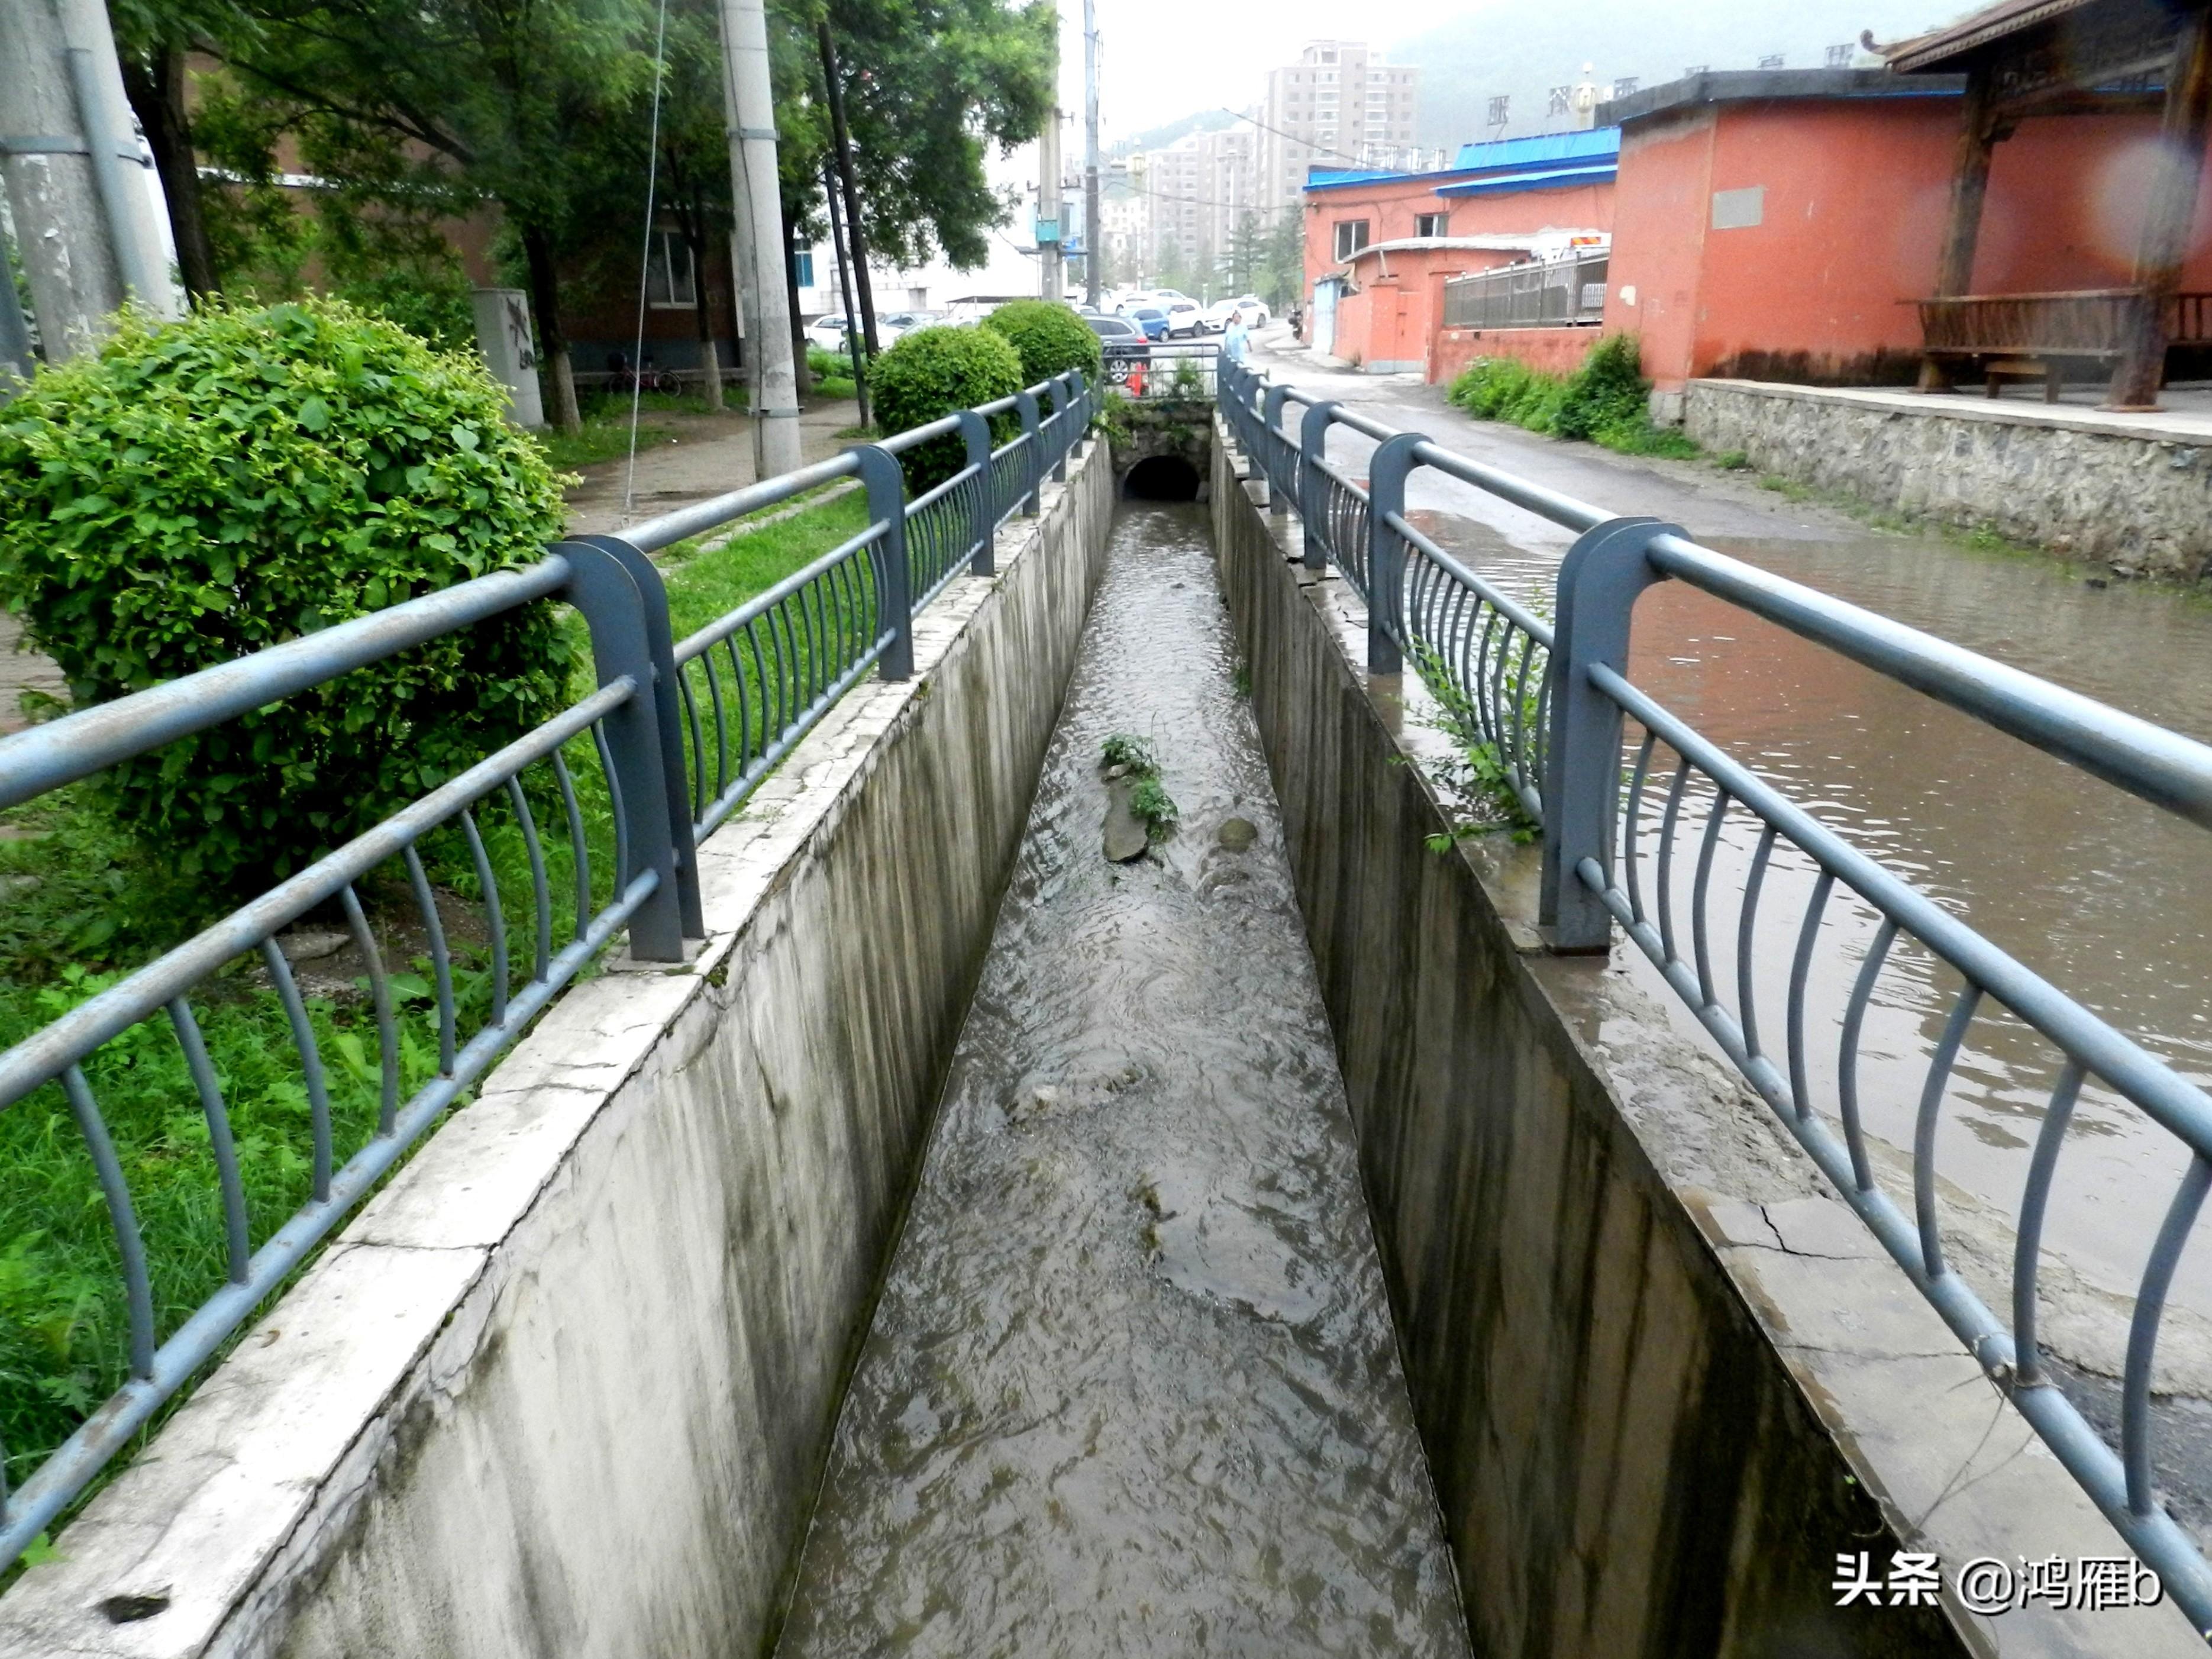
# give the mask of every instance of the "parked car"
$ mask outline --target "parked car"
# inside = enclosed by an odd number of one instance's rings
[[[1167,312],[1156,306],[1138,306],[1124,312],[1124,318],[1142,329],[1147,340],[1160,340],[1167,337],[1170,325]]]
[[[805,331],[805,336],[810,346],[836,352],[847,350],[846,336],[853,325],[843,315],[827,314],[809,324]]]
[[[1212,332],[1224,332],[1232,316],[1241,316],[1248,329],[1261,326],[1272,319],[1270,309],[1255,296],[1248,295],[1219,301],[1206,309],[1205,315],[1206,325]]]
[[[1202,312],[1195,303],[1184,300],[1170,302],[1164,307],[1169,326],[1168,332],[1170,337],[1194,337],[1206,331]]]
[[[1104,370],[1109,380],[1117,384],[1127,384],[1134,377],[1140,377],[1152,356],[1148,337],[1134,322],[1121,317],[1091,316],[1085,319],[1100,339]]]

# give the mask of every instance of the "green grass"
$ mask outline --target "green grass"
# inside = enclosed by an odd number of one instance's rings
[[[573,435],[554,429],[533,435],[544,452],[550,463],[559,471],[573,471],[591,465],[628,456],[632,440],[626,410],[618,416],[611,413],[586,418],[580,431]],[[672,429],[641,422],[635,438],[641,454],[675,437]]]
[[[47,1085],[0,1113],[0,1429],[10,1484],[21,1482],[126,1376],[127,1330],[116,1247],[84,1143],[58,1085]],[[220,917],[230,902],[181,878],[109,819],[94,782],[46,795],[0,817],[0,1047],[9,1046]],[[84,1066],[125,1175],[148,1253],[159,1335],[165,1337],[224,1281],[224,1234],[211,1139],[167,1017],[156,1017],[102,1046]],[[312,1146],[307,1092],[280,1004],[253,955],[203,982],[190,999],[228,1106],[255,1247],[309,1196]],[[665,569],[678,637],[744,602],[866,525],[865,494],[854,491],[707,550],[690,543],[671,550]],[[373,1133],[380,1094],[378,1039],[363,976],[344,981],[308,984],[308,1010],[326,1070],[338,1164]],[[360,884],[398,1005],[402,1101],[434,1074],[439,1048],[429,966],[404,870],[394,864]],[[482,887],[459,829],[427,836],[420,848],[452,938],[461,1042],[487,1021],[492,986]],[[532,970],[534,924],[527,851],[519,823],[502,799],[480,806],[477,817],[509,931],[511,986],[518,989]],[[556,950],[574,935],[574,884],[562,811],[545,765],[529,775],[527,797],[544,843]],[[611,896],[612,821],[592,743],[585,737],[566,750],[586,825],[597,908]],[[338,917],[315,915],[302,926],[343,932]]]

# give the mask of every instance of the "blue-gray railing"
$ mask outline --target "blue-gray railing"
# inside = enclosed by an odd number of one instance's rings
[[[128,1326],[128,1380],[13,1490],[0,1447],[0,1568],[12,1562],[224,1344],[436,1120],[477,1081],[537,1015],[623,930],[637,960],[673,962],[704,932],[695,850],[861,675],[911,676],[913,613],[961,573],[994,574],[995,531],[1014,512],[1037,513],[1046,478],[1061,479],[1094,411],[1092,386],[1072,373],[1018,395],[610,535],[560,542],[537,564],[477,579],[0,739],[0,810],[21,803],[431,640],[537,601],[565,601],[583,615],[599,681],[590,696],[233,914],[0,1053],[0,1110],[58,1081],[101,1193],[120,1266]],[[85,1066],[100,1048],[143,1021],[164,1021],[182,1054],[216,1165],[226,1282],[171,1331],[158,1329],[152,1274],[129,1182]],[[309,1200],[257,1244],[222,1085],[192,1010],[193,994],[240,956],[258,958],[284,1012],[307,1101],[312,1169]],[[839,547],[679,642],[651,553],[849,477],[866,488],[871,522]],[[377,1031],[379,1099],[374,1134],[340,1162],[325,1062],[305,996],[277,935],[335,900],[364,966]],[[438,1055],[435,1075],[403,1098],[403,1033],[393,981],[360,890],[366,878],[398,860],[427,945]],[[465,1030],[450,927],[417,848],[425,835],[458,824],[478,885],[489,951],[489,1006],[481,1025]],[[507,920],[477,813],[494,796],[513,814],[530,871],[529,971],[516,986]],[[574,884],[574,927],[556,945],[554,884],[525,777],[542,781],[540,804],[558,800]],[[595,878],[585,807],[566,750],[588,737],[612,819],[611,867]],[[899,457],[933,437],[964,437],[968,463],[947,482],[909,500]],[[987,418],[996,414],[1020,430],[994,453]]]
[[[1406,659],[1477,726],[1543,837],[1542,922],[1554,950],[1603,951],[1617,921],[1894,1259],[2202,1630],[2212,1632],[2212,1568],[2159,1501],[2151,1460],[2153,1365],[2168,1287],[2212,1179],[2212,1102],[2201,1089],[1834,832],[1632,682],[1628,651],[1635,599],[1654,583],[1676,579],[1895,679],[2183,817],[2212,827],[2212,748],[1929,635],[1696,544],[1678,526],[1613,515],[1297,392],[1239,366],[1224,365],[1221,413],[1232,437],[1267,480],[1276,512],[1297,504],[1308,564],[1333,566],[1365,601],[1370,671],[1397,674]],[[2122,1428],[2116,1452],[2063,1393],[2036,1341],[2043,1226],[2069,1124],[2084,1083],[2094,1078],[2179,1140],[2189,1155],[2137,1284],[2122,1383]],[[1944,1249],[1935,1147],[1948,1079],[1972,1023],[1988,1004],[2008,1012],[2051,1044],[2056,1079],[2030,1160],[2015,1232],[2008,1324],[1965,1283]],[[1909,1208],[1884,1189],[1870,1158],[1856,1077],[1863,1019],[1877,981],[1901,938],[1917,942],[1961,976],[1942,1034],[1929,1051],[1915,1118]],[[1425,466],[1578,532],[1558,573],[1550,623],[1502,593],[1406,521],[1407,483]],[[1841,1017],[1832,1113],[1811,1088],[1806,1005],[1813,956],[1842,889],[1881,918]],[[1784,846],[1816,872],[1787,965],[1762,961],[1755,932],[1763,889]],[[1715,851],[1731,813],[1741,813],[1759,838],[1734,915],[1735,984],[1713,969]],[[1326,450],[1339,427],[1374,440],[1364,480]],[[1758,1020],[1760,987],[1787,982],[1778,1050]],[[1678,915],[1678,842],[1697,836],[1686,920]],[[1623,748],[1627,721],[1641,732],[1632,757]]]

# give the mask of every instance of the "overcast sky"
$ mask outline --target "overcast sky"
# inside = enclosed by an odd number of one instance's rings
[[[1292,61],[1304,41],[1317,38],[1362,39],[1387,49],[1477,22],[1492,39],[1519,33],[1516,23],[1559,40],[1563,60],[1547,75],[1557,84],[1577,79],[1583,61],[1592,61],[1599,81],[1634,73],[1649,83],[1674,76],[1688,62],[1708,62],[1712,68],[1751,68],[1767,52],[1788,52],[1790,67],[1810,66],[1823,44],[1854,40],[1863,27],[1884,40],[1902,38],[1975,9],[1971,0],[1697,0],[1691,8],[1660,8],[1644,0],[1367,0],[1348,6],[1344,0],[1095,0],[1102,40],[1102,125],[1109,141],[1216,105],[1241,108],[1261,99],[1267,69]],[[1072,112],[1082,109],[1081,0],[1063,0],[1063,100]],[[1637,61],[1608,63],[1608,48]]]

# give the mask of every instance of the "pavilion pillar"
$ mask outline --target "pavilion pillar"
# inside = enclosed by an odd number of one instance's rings
[[[2155,410],[2167,346],[2166,314],[2179,283],[2195,220],[2205,155],[2208,115],[2212,113],[2212,16],[2201,8],[2186,16],[2167,72],[2160,139],[2135,265],[2136,297],[2110,389],[2108,407],[2121,410]]]
[[[1964,99],[1963,118],[1954,164],[1948,226],[1939,259],[1935,291],[1936,297],[1965,295],[1972,291],[1974,263],[1996,133],[1993,113],[1994,76],[1986,62],[1970,70]],[[1951,383],[1948,366],[1936,357],[1923,358],[1918,386],[1923,391],[1948,391]]]

